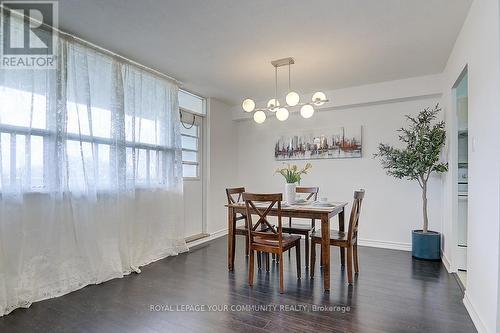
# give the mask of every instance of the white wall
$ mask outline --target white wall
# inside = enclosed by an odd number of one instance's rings
[[[238,149],[238,178],[248,191],[265,192],[282,192],[284,182],[281,176],[273,174],[275,169],[283,163],[274,160],[274,146],[276,138],[283,134],[292,134],[298,131],[316,128],[325,130],[341,126],[363,126],[363,155],[362,159],[322,160],[312,160],[313,167],[309,175],[304,175],[302,185],[319,185],[321,195],[337,201],[352,201],[353,190],[361,188],[366,188],[360,231],[361,243],[403,249],[411,249],[411,229],[420,229],[422,224],[421,191],[417,183],[403,180],[398,180],[386,175],[379,162],[373,156],[380,142],[398,144],[396,130],[405,124],[404,114],[415,114],[425,107],[434,105],[440,101],[440,96],[429,97],[435,90],[429,90],[429,78],[415,78],[396,83],[390,82],[348,89],[328,94],[336,101],[338,96],[354,96],[348,103],[341,102],[343,107],[332,107],[318,112],[310,119],[304,119],[295,113],[284,123],[270,116],[264,124],[257,124],[251,119],[237,121]],[[429,196],[430,226],[433,230],[440,231],[442,222],[441,212],[442,202],[441,179],[435,178],[430,183]],[[303,166],[307,161],[292,161]],[[410,86],[414,94],[407,94]],[[377,100],[377,96],[390,100]],[[435,81],[440,82],[439,77],[435,77]],[[368,101],[361,105],[358,101]],[[347,106],[349,102],[355,106]]]
[[[251,191],[282,191],[283,180],[273,174],[273,169],[280,164],[274,161],[273,154],[274,140],[278,134],[315,127],[327,128],[336,126],[363,125],[363,158],[354,160],[314,160],[312,172],[304,178],[304,184],[319,184],[323,195],[336,200],[350,200],[354,189],[363,186],[367,191],[360,234],[361,239],[381,241],[387,246],[404,247],[410,243],[410,230],[421,226],[419,186],[408,182],[395,180],[385,175],[378,162],[370,158],[379,142],[396,143],[394,129],[402,125],[404,113],[415,113],[425,106],[431,106],[441,99],[447,123],[448,141],[445,154],[451,165],[455,160],[455,143],[452,135],[455,131],[452,87],[464,67],[468,65],[469,83],[469,139],[469,182],[468,278],[464,302],[479,332],[497,332],[500,328],[500,308],[498,304],[500,297],[500,147],[499,133],[500,117],[500,17],[498,0],[474,0],[443,74],[336,90],[326,93],[334,99],[309,121],[293,116],[284,124],[271,117],[261,126],[252,122],[250,114],[243,113],[240,106],[230,107],[215,100],[211,100],[210,156],[208,198],[208,229],[212,232],[226,228],[224,189],[229,186],[244,185]],[[429,195],[431,228],[443,232],[443,256],[450,269],[454,269],[456,233],[454,228],[456,172],[452,169],[440,179],[433,178]],[[237,123],[230,121],[229,113]]]
[[[208,100],[207,130],[207,167],[206,171],[207,175],[207,233],[212,234],[227,230],[227,219],[225,207],[226,201],[225,188],[233,186],[238,186],[237,179],[236,161],[237,157],[237,137],[236,128],[232,120],[230,107],[226,104],[216,99],[212,98]]]
[[[499,0],[474,0],[467,18],[448,61],[444,74],[443,89],[443,101],[447,111],[448,129],[451,134],[456,130],[452,121],[455,110],[451,89],[464,67],[468,65],[469,100],[469,190],[467,280],[465,303],[479,332],[498,332],[500,327],[497,323],[500,319],[498,303],[499,297],[499,212],[500,208],[499,175],[500,140],[499,140],[500,108],[499,99],[500,89],[499,17]],[[446,176],[445,187],[443,232],[445,237],[444,254],[450,262],[453,271],[455,256],[453,248],[456,238],[456,231],[453,227],[455,221],[453,202],[455,198],[454,187],[457,178],[453,170]],[[448,148],[448,157],[452,160],[456,158],[454,150],[455,145],[451,137]]]

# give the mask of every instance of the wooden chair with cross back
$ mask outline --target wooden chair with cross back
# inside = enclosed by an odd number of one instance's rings
[[[354,192],[354,198],[350,216],[349,224],[347,233],[342,231],[334,230],[330,230],[330,245],[342,247],[347,249],[347,265],[348,283],[353,284],[353,259],[354,261],[354,270],[356,274],[359,273],[359,263],[357,247],[358,243],[358,236],[359,218],[361,210],[361,206],[365,193],[363,189]],[[314,269],[316,253],[315,250],[316,244],[321,244],[322,240],[322,236],[320,231],[315,231],[311,236],[311,258],[310,277],[314,278]]]
[[[244,220],[244,225],[236,225],[233,230],[235,235],[245,236],[245,253],[247,257],[249,255],[248,234],[248,227],[247,218],[245,214],[234,213],[233,220],[235,224],[239,221]],[[233,188],[226,188],[227,201],[229,205],[233,204],[242,203],[242,195],[245,191],[245,187],[237,187]],[[259,252],[257,258],[258,268],[261,269],[261,257]],[[233,235],[228,235],[229,238]],[[234,248],[231,250],[234,251]]]
[[[248,257],[249,252],[248,243],[248,234],[246,216],[247,215],[241,214],[238,217],[236,213],[233,219],[236,223],[241,220],[244,220],[244,226],[237,226],[234,229],[234,235],[242,235],[246,237],[245,246],[245,253]],[[238,203],[242,201],[242,195],[245,191],[245,187],[239,187],[235,188],[227,188],[226,193],[228,204],[234,204]]]
[[[300,235],[295,235],[283,234],[282,227],[282,212],[281,208],[282,194],[263,194],[243,193],[243,197],[246,207],[249,237],[250,264],[249,271],[249,285],[253,286],[254,268],[254,251],[266,253],[266,269],[269,270],[269,254],[275,254],[279,259],[280,289],[280,293],[284,293],[283,258],[283,253],[295,247],[296,249],[297,277],[299,280],[301,275],[300,260]],[[277,228],[269,222],[267,218],[269,214],[274,208],[273,215],[277,216],[278,225]],[[252,215],[256,215],[260,218],[254,225]],[[263,232],[261,229],[264,225],[268,230]]]

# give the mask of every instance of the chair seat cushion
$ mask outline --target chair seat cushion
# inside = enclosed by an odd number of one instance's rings
[[[348,232],[344,232],[336,230],[330,230],[330,240],[341,241],[347,241],[348,234],[346,233]],[[321,241],[322,235],[321,236],[321,231],[316,231],[311,234],[311,238],[314,240],[316,240]]]
[[[278,240],[273,240],[267,239],[260,237],[256,236],[254,237],[253,238],[253,243],[270,246],[278,247],[280,245],[279,244]],[[287,235],[283,234],[282,242],[283,246],[284,247],[288,247],[291,243],[295,242],[301,238],[299,235]]]

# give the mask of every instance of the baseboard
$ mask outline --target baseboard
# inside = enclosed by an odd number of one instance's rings
[[[390,249],[407,251],[411,251],[412,249],[411,243],[404,243],[388,241],[373,240],[369,239],[358,238],[358,245],[361,246],[380,248],[386,249]],[[299,223],[295,223],[298,225],[309,226],[309,224]],[[317,228],[316,230],[321,230],[321,228]]]
[[[407,251],[411,251],[411,243],[404,243],[388,241],[384,241],[364,239],[359,238],[358,241],[358,245],[361,246],[374,247],[379,248],[399,250]],[[188,247],[190,248],[204,243],[227,235],[227,228],[212,233],[207,237],[188,243]]]
[[[467,291],[466,290],[464,297],[463,302],[475,326],[478,332],[479,333],[488,333],[488,332],[485,325],[482,321],[469,299]]]
[[[358,245],[363,246],[379,248],[398,250],[407,251],[411,251],[412,247],[410,243],[406,243],[387,241],[374,240],[358,238]]]
[[[463,295],[464,295],[466,290],[465,286],[459,276],[458,273],[450,273],[455,279],[461,290]]]
[[[188,248],[191,248],[199,245],[227,235],[228,231],[227,228],[208,234],[210,235],[207,237],[202,238],[195,241],[190,242],[187,244]]]
[[[451,264],[449,260],[445,254],[446,253],[442,252],[441,255],[442,262],[446,269],[448,273],[453,273],[453,271],[451,267]]]

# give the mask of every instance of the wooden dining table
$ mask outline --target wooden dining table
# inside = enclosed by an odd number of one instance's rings
[[[347,202],[334,202],[333,206],[325,207],[319,207],[310,203],[299,205],[292,205],[282,206],[282,217],[286,217],[308,219],[316,219],[321,221],[321,227],[322,241],[321,245],[322,251],[323,283],[325,292],[330,290],[330,220],[338,214],[339,231],[345,231],[344,218],[344,212]],[[244,202],[239,202],[232,204],[226,204],[228,215],[228,271],[234,270],[235,246],[236,213],[246,214],[246,208]],[[340,255],[341,265],[345,266],[345,249],[340,248]],[[273,207],[268,215],[273,216],[277,216],[277,208]]]

